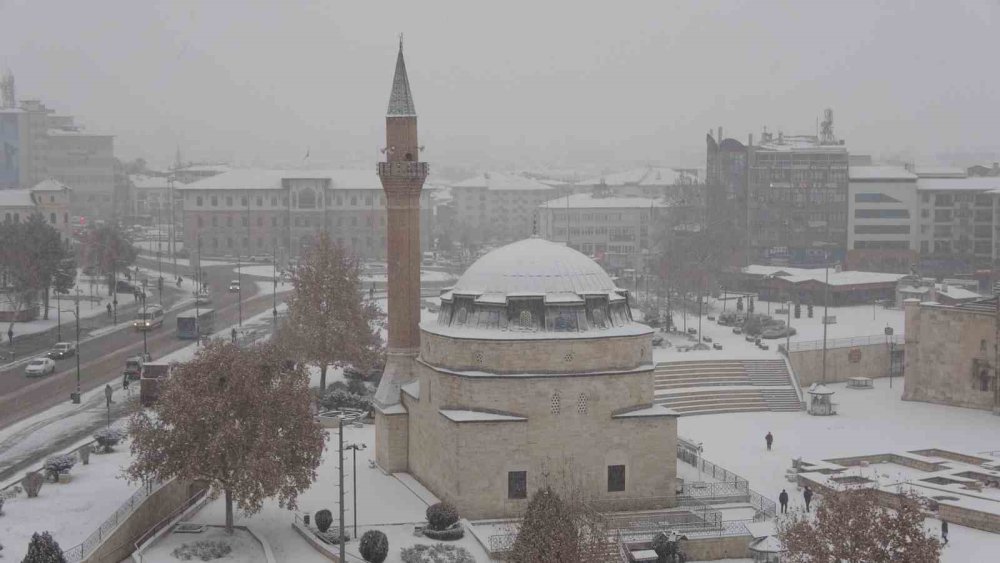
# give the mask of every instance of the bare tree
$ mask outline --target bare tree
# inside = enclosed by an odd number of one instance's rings
[[[311,399],[307,374],[300,368],[291,368],[285,364],[286,355],[276,346],[268,343],[240,349],[236,344],[215,342],[202,349],[192,361],[180,365],[165,382],[152,414],[140,410],[131,418],[132,450],[134,461],[125,471],[130,480],[162,480],[173,478],[209,481],[214,494],[224,493],[226,506],[226,530],[232,533],[234,501],[246,516],[258,512],[266,498],[277,496],[281,506],[295,509],[297,496],[315,481],[325,442],[325,432],[310,413]]]
[[[288,303],[288,317],[283,329],[289,332],[282,339],[293,344],[295,354],[305,361],[317,365],[321,370],[320,392],[325,391],[327,368],[353,365],[364,373],[378,361],[383,345],[378,326],[384,315],[374,301],[364,301],[362,293],[359,262],[339,244],[334,242],[326,232],[322,232],[310,244],[301,263],[295,270],[293,277],[294,289]]]
[[[11,316],[8,326],[8,331],[12,330],[15,322],[22,312],[36,304],[43,289],[47,287],[45,279],[45,268],[38,248],[33,243],[27,223],[4,222],[0,226],[0,264],[0,294],[6,303]]]
[[[833,562],[840,563],[884,563],[902,561],[913,563],[936,563],[939,559],[942,544],[923,527],[924,518],[919,499],[910,493],[904,493],[894,496],[890,506],[882,506],[871,490],[860,489],[824,494],[813,519],[809,513],[794,513],[779,523],[779,536],[788,552],[781,560],[796,563]]]
[[[134,262],[138,254],[127,235],[115,225],[105,224],[89,229],[83,236],[81,251],[81,263],[86,267],[92,267],[107,278],[109,296],[114,294],[116,273],[125,269]]]

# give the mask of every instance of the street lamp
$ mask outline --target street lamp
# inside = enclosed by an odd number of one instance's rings
[[[358,450],[365,450],[367,445],[362,443],[360,444],[353,443],[343,447],[346,450],[352,450],[352,457],[353,471],[352,475],[353,481],[353,502],[354,508],[353,517],[354,537],[358,538],[357,527],[357,477],[356,454]]]
[[[272,281],[273,285],[272,294],[272,313],[275,332],[277,329],[276,292],[276,290],[278,281],[276,269],[277,258],[276,247],[276,242],[273,243],[272,258]]]
[[[892,339],[894,331],[892,327],[887,325],[884,330],[884,333],[886,337],[889,359],[888,363],[889,367],[889,375],[888,373],[890,389],[892,387],[893,365],[893,353],[894,343]]]
[[[75,404],[80,404],[81,400],[81,383],[80,360],[80,336],[79,313],[79,303],[82,291],[78,288],[76,292],[75,310],[67,310],[66,312],[74,314],[75,320],[75,332],[76,348],[75,352],[76,364],[76,389],[75,393],[71,393],[71,401]]]

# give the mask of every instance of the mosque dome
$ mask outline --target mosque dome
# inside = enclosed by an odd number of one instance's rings
[[[632,321],[627,292],[617,287],[605,271],[589,257],[563,244],[532,237],[491,251],[475,262],[441,298],[442,304],[437,320],[422,324],[422,329],[450,336],[498,338],[564,338],[576,336],[594,337],[612,333],[637,334],[648,332],[648,327]]]

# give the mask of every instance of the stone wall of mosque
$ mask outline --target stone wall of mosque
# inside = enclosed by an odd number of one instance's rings
[[[904,302],[906,346],[903,399],[990,410],[994,405],[994,396],[996,353],[996,320],[994,315],[931,304],[921,304],[914,299]]]
[[[568,495],[579,495],[605,509],[639,509],[675,506],[677,428],[675,416],[615,418],[621,411],[653,403],[653,370],[599,375],[497,376],[463,376],[440,372],[425,363],[418,366],[419,398],[403,392],[403,402],[409,413],[409,471],[439,497],[456,505],[462,515],[469,518],[496,518],[520,514],[534,491],[548,485]],[[609,466],[624,466],[624,491],[609,491],[609,470]],[[455,422],[440,411],[484,412],[468,422]],[[523,471],[527,498],[518,498],[512,488],[519,477]],[[498,420],[488,413],[515,416],[520,420]]]
[[[421,335],[421,359],[427,363],[449,370],[486,372],[503,374],[526,373],[540,374],[551,373],[575,373],[630,370],[644,366],[652,366],[651,332],[625,336],[599,336],[592,338],[575,337],[571,338],[529,339],[452,338],[424,330]]]

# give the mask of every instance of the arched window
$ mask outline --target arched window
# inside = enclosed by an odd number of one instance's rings
[[[201,196],[197,196],[196,199],[196,205],[199,207],[203,206],[203,197]]]
[[[519,328],[524,330],[528,330],[532,328],[532,316],[530,311],[526,310],[522,310],[519,315]]]
[[[465,324],[467,320],[468,314],[466,307],[461,307],[458,312],[457,319],[458,324]]]
[[[314,209],[317,205],[316,193],[311,188],[305,188],[298,194],[298,207],[304,209]]]

